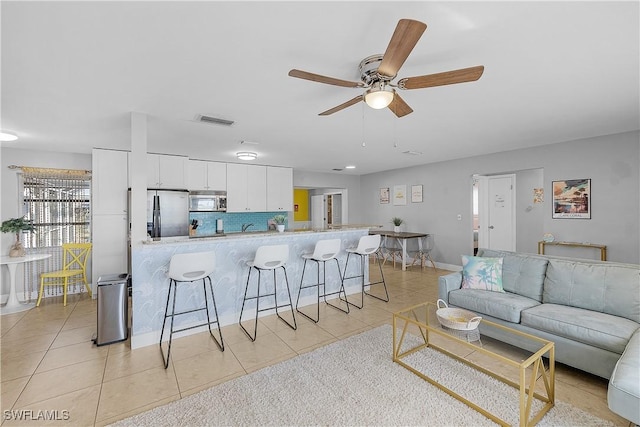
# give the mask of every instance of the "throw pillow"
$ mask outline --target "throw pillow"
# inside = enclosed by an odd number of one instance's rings
[[[480,257],[472,256],[462,255],[462,277],[462,288],[479,289],[498,292],[504,292],[502,280],[502,272],[503,258]]]

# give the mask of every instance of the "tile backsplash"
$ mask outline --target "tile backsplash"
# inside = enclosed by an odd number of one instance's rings
[[[216,220],[223,219],[224,233],[237,232],[242,231],[243,224],[253,224],[246,231],[264,231],[268,230],[268,222],[276,215],[284,213],[279,211],[277,212],[261,212],[239,213],[213,212],[191,212],[189,216],[189,221],[198,220],[198,226],[196,229],[196,236],[203,236],[214,235],[216,232]],[[289,225],[287,221],[287,229]]]

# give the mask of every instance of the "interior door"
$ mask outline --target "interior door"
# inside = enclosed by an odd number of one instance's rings
[[[312,229],[322,229],[326,228],[326,219],[325,212],[326,196],[322,195],[316,195],[311,197],[311,223]]]
[[[516,195],[515,174],[505,175],[487,176],[473,175],[473,191],[478,193],[474,195],[474,227],[474,247],[491,249],[516,251],[515,193]],[[477,241],[475,241],[477,233]]]
[[[497,176],[487,176],[487,182],[486,205],[488,210],[487,243],[487,248],[498,250],[515,251],[515,175],[501,175]]]

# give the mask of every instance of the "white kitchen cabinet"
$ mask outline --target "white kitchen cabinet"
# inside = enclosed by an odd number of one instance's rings
[[[113,214],[126,214],[127,210],[127,193],[128,185],[127,152],[114,150],[100,149],[92,149],[92,215]]]
[[[293,211],[293,171],[291,168],[279,167],[267,167],[266,171],[267,183],[267,211]]]
[[[187,157],[179,156],[156,154],[147,154],[147,187],[155,189],[186,189],[186,169]]]
[[[92,283],[97,283],[99,277],[104,275],[126,273],[128,270],[128,218],[127,214],[121,214],[117,215],[92,215],[92,250],[91,259]]]
[[[219,191],[227,191],[227,167],[226,163],[218,162],[213,162],[197,160],[187,160],[187,188],[192,191],[200,191],[204,190]]]
[[[266,212],[266,166],[235,164],[231,163],[227,165],[227,212]]]

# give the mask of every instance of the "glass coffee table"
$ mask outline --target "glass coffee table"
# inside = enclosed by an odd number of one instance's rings
[[[447,328],[443,328],[437,319],[436,312],[438,308],[436,304],[429,302],[410,307],[393,314],[393,361],[397,363],[500,425],[507,426],[508,422],[429,376],[418,366],[411,366],[411,355],[427,348],[433,349],[498,380],[518,390],[519,426],[534,426],[555,404],[555,352],[554,343],[484,319],[480,320],[480,325],[497,328],[504,334],[516,335],[520,342],[525,342],[529,351],[520,352],[500,354],[488,348],[478,340],[471,341]],[[514,372],[509,379],[503,372]],[[548,358],[548,366],[546,369],[544,357]],[[539,407],[537,411],[533,411],[535,406]]]

